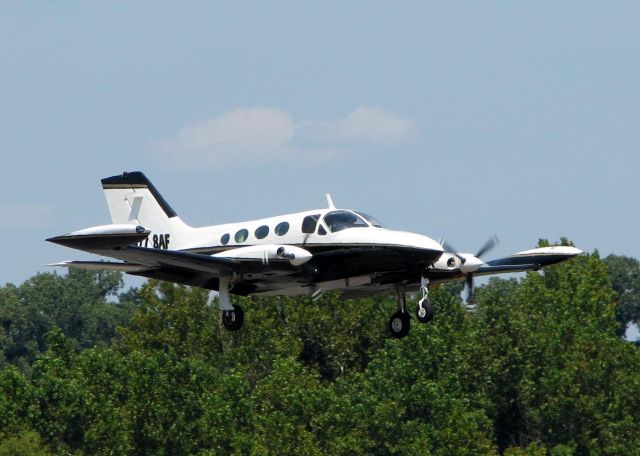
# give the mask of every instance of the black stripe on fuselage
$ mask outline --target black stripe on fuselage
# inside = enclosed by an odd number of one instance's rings
[[[443,252],[406,246],[388,245],[354,244],[284,244],[302,248],[312,253],[313,257],[300,268],[308,270],[317,269],[317,275],[316,280],[333,280],[365,274],[382,273],[394,271],[411,271],[419,276],[420,272],[437,260]],[[248,247],[249,245],[241,246],[219,246],[206,248],[185,250],[191,253],[196,253],[206,255],[211,255],[243,247]]]

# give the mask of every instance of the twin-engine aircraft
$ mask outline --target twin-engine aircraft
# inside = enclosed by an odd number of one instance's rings
[[[328,194],[326,208],[245,222],[194,228],[184,223],[142,172],[125,173],[101,180],[113,224],[88,228],[46,240],[65,246],[115,259],[120,261],[74,261],[58,263],[54,266],[120,271],[133,275],[185,284],[219,292],[219,306],[225,328],[234,332],[242,326],[245,314],[240,306],[232,304],[230,295],[304,295],[317,296],[324,291],[337,290],[347,299],[383,292],[395,292],[397,310],[389,319],[389,329],[393,337],[402,338],[408,334],[411,320],[406,303],[406,292],[421,292],[414,315],[420,323],[430,322],[434,315],[434,310],[428,299],[429,286],[445,281],[466,279],[471,291],[473,276],[532,270],[563,261],[583,253],[575,247],[555,246],[524,251],[505,258],[484,262],[479,257],[495,244],[492,240],[475,255],[456,252],[423,235],[385,228],[372,217],[362,212],[336,208]]]

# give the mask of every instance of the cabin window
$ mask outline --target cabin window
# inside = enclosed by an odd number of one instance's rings
[[[246,229],[242,229],[238,231],[237,231],[234,237],[234,238],[237,243],[241,243],[247,240],[248,236],[248,230]]]
[[[275,230],[276,235],[281,236],[285,235],[288,232],[289,228],[289,223],[287,222],[281,222],[276,226],[274,232]]]
[[[350,211],[340,210],[328,213],[324,218],[324,221],[329,228],[331,232],[337,232],[349,228],[368,227],[368,225],[363,218]]]
[[[313,233],[315,232],[318,220],[319,220],[320,214],[316,214],[314,215],[307,216],[303,219],[302,226],[302,232],[305,233]]]
[[[229,233],[225,233],[221,238],[221,244],[223,245],[227,245],[230,240],[230,235]]]
[[[321,235],[326,235],[327,233],[325,229],[321,224],[318,229],[318,234]]]
[[[262,225],[256,229],[254,233],[256,238],[258,239],[262,239],[266,237],[269,233],[269,227],[266,225]]]

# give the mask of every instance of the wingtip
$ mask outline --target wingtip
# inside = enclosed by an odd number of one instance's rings
[[[62,262],[46,264],[47,267],[68,267],[70,261],[60,261]]]

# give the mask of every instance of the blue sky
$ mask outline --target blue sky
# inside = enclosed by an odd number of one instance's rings
[[[637,28],[639,2],[181,2],[6,2],[0,3],[0,246],[4,260],[0,264],[0,282],[21,283],[49,263],[86,256],[43,241],[46,237],[109,222],[99,179],[129,170],[143,170],[187,223],[198,225],[238,221],[325,206],[324,192],[331,192],[337,205],[368,211],[392,227],[444,238],[463,251],[474,251],[495,232],[502,242],[489,256],[503,256],[534,246],[539,238],[570,237],[580,249],[640,257],[638,207],[640,156],[640,35]]]

